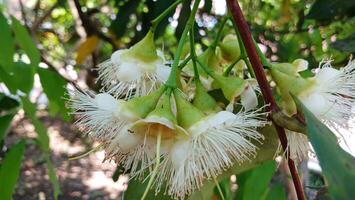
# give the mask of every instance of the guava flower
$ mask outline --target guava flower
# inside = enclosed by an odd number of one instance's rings
[[[122,100],[118,100],[109,94],[105,93],[95,94],[92,92],[83,92],[75,90],[69,102],[69,106],[74,110],[73,114],[80,116],[76,123],[86,133],[102,145],[106,153],[105,160],[113,160],[118,164],[122,165],[126,170],[130,169],[132,175],[138,174],[152,164],[150,161],[151,154],[154,158],[154,153],[151,149],[155,147],[153,142],[148,139],[145,135],[135,134],[133,129],[136,123],[145,118],[155,107],[165,89],[163,87],[149,95],[135,98],[128,101]]]
[[[105,90],[109,93],[116,97],[124,97],[128,99],[133,96],[142,96],[148,94],[161,86],[167,79],[171,69],[165,65],[165,60],[162,52],[156,50],[154,43],[154,35],[150,30],[145,38],[128,49],[117,50],[112,54],[110,59],[98,65],[99,75],[99,79],[101,80]]]
[[[268,123],[262,117],[266,113],[252,112],[241,112],[236,114],[226,111],[217,112],[205,115],[195,107],[183,99],[178,93],[174,93],[177,107],[177,116],[179,123],[188,132],[188,137],[180,137],[176,138],[170,150],[169,154],[163,162],[160,171],[161,172],[156,182],[158,192],[162,182],[167,181],[167,193],[174,198],[183,198],[201,187],[205,179],[210,179],[215,178],[225,170],[237,163],[241,163],[245,161],[249,160],[255,156],[257,148],[251,141],[261,142],[263,136],[256,131],[256,127],[261,127]]]
[[[75,90],[72,97],[69,102],[70,104],[69,106],[74,110],[73,114],[78,115],[79,117],[75,124],[83,129],[84,132],[95,139],[100,141],[104,141],[112,139],[118,131],[124,127],[130,121],[134,121],[135,116],[130,114],[126,115],[126,116],[121,112],[125,102],[122,100],[116,100],[114,97],[107,93],[94,94],[93,92],[84,92]]]
[[[289,157],[293,160],[297,161],[299,163],[305,159],[307,159],[309,154],[313,152],[310,145],[307,135],[304,134],[291,131],[286,131],[286,134],[288,142],[288,146],[287,151],[289,151]],[[279,147],[279,152],[281,152],[281,143]]]
[[[314,77],[308,78],[303,78],[298,75],[298,70],[292,69],[292,66],[288,65],[276,66],[276,69],[272,69],[272,75],[280,91],[284,101],[290,105],[294,104],[293,100],[289,98],[289,93],[295,94],[303,104],[320,120],[330,127],[336,130],[340,127],[346,127],[350,118],[354,116],[355,96],[354,90],[355,86],[355,61],[350,61],[346,66],[338,70],[333,68],[329,62],[321,63],[321,67],[317,69]],[[308,153],[312,151],[308,141],[307,136],[300,133],[288,132],[287,135],[289,144],[288,148],[291,158],[299,161],[307,157]],[[293,62],[293,67],[305,68],[308,64],[303,61],[299,61],[297,65]],[[289,114],[295,114],[295,108],[291,108]]]
[[[354,110],[355,102],[355,61],[351,61],[343,68],[339,69],[334,69],[328,61],[320,67],[314,78],[316,83],[311,87],[297,95],[300,100],[314,115],[327,124],[335,128],[338,127],[345,127],[348,123],[349,119],[355,114]]]

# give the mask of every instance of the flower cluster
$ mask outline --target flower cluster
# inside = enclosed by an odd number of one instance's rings
[[[340,127],[345,128],[348,124],[349,119],[355,115],[354,107],[355,105],[355,61],[350,61],[345,67],[338,69],[333,68],[329,61],[321,63],[319,68],[315,70],[314,77],[304,78],[297,72],[307,69],[309,62],[299,59],[291,63],[275,63],[271,70],[271,75],[277,86],[278,92],[282,99],[281,104],[287,114],[291,116],[297,113],[295,104],[290,94],[295,95],[316,117],[330,127],[336,130]],[[300,160],[306,158],[311,149],[306,135],[299,133],[289,131],[287,134],[289,144],[290,158]]]
[[[170,86],[164,83],[171,68],[165,65],[163,55],[156,50],[153,39],[153,35],[150,31],[144,39],[129,49],[116,51],[112,54],[111,59],[99,65],[99,76],[104,86],[103,90],[98,95],[92,92],[74,91],[69,105],[79,117],[76,123],[87,134],[102,144],[106,153],[106,160],[111,160],[124,167],[131,177],[146,178],[148,172],[150,179],[148,187],[154,186],[157,194],[165,185],[165,192],[174,198],[179,199],[183,198],[202,186],[205,179],[213,179],[235,164],[239,164],[252,159],[256,156],[257,147],[254,143],[261,143],[264,138],[256,129],[267,124],[266,113],[262,111],[264,107],[256,109],[258,103],[255,91],[256,87],[252,80],[243,80],[244,76],[230,76],[238,73],[232,69],[229,73],[224,73],[223,63],[230,63],[233,58],[234,65],[240,58],[230,55],[230,46],[221,44],[220,50],[208,47],[207,52],[196,58],[199,64],[194,73],[189,76],[187,68],[185,79],[177,81],[186,81],[185,87],[179,88]],[[210,89],[217,90],[227,103],[223,103],[209,94]],[[189,91],[193,91],[192,101],[187,98]],[[209,88],[203,83],[202,79],[207,80]],[[237,39],[228,37],[227,42]],[[222,56],[216,56],[218,50]]]

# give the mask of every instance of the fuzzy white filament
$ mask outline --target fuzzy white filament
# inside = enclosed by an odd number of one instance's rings
[[[313,151],[312,150],[308,140],[308,137],[305,135],[301,133],[291,132],[293,131],[288,131],[286,132],[288,141],[288,146],[287,151],[289,151],[289,154],[290,158],[298,162],[300,162],[303,160],[308,158],[308,154]],[[280,151],[281,149],[281,143],[280,145]]]
[[[301,96],[300,99],[318,118],[334,128],[339,127],[345,127],[350,118],[355,114],[353,108],[355,105],[355,61],[350,61],[345,67],[338,70],[331,67],[330,62],[326,62],[319,70],[315,77],[317,81],[317,85],[314,89],[309,92],[311,94]]]
[[[124,98],[128,99],[134,96],[142,96],[148,94],[153,91],[159,87],[165,82],[169,74],[170,68],[164,65],[164,58],[161,52],[157,51],[158,59],[154,61],[150,62],[146,62],[134,57],[126,53],[130,50],[125,50],[119,50],[113,53],[110,59],[98,65],[99,69],[99,79],[101,80],[105,90],[116,97]]]
[[[161,184],[166,178],[167,184],[167,193],[174,198],[183,198],[201,187],[204,179],[211,179],[216,177],[235,163],[241,163],[248,160],[256,155],[257,147],[251,142],[252,140],[260,142],[264,137],[256,131],[256,128],[264,126],[267,122],[262,117],[266,113],[250,112],[242,112],[235,114],[225,111],[221,111],[198,122],[187,130],[191,136],[187,139],[181,139],[175,142],[171,149],[169,156],[162,162],[161,173],[156,182],[157,193],[160,190]]]
[[[96,95],[92,92],[82,92],[75,90],[72,97],[69,102],[69,106],[74,110],[73,113],[79,116],[79,117],[75,124],[82,128],[86,133],[95,139],[102,141],[112,140],[115,136],[125,125],[127,121],[121,118],[120,115],[119,109],[121,105],[121,101],[117,100],[110,95],[106,93],[98,94]]]

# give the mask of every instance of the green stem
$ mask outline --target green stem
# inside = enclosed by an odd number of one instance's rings
[[[145,189],[143,196],[142,195],[141,200],[144,200],[146,197],[152,184],[157,173],[159,168],[160,162],[160,154],[161,138],[162,131],[160,129],[158,132],[157,138],[156,155],[156,161],[154,169],[149,180],[148,184]]]
[[[159,23],[173,10],[174,10],[176,6],[182,2],[184,0],[178,0],[169,7],[162,13],[157,17],[153,20],[151,22],[151,29],[154,31]]]
[[[271,65],[268,61],[265,56],[261,51],[254,38],[253,37],[253,42],[256,48],[257,53],[260,59],[263,66],[269,68],[271,68]]]
[[[243,42],[239,31],[234,21],[233,22],[233,26],[234,26],[238,41],[239,45],[240,45],[241,53],[241,59],[242,57],[247,66],[247,68],[252,78],[255,78],[254,70],[253,69],[248,58],[248,56]]]
[[[180,70],[184,68],[186,65],[191,59],[191,55],[189,55],[178,67]]]
[[[200,81],[199,76],[199,74],[196,62],[197,57],[196,55],[195,48],[194,31],[194,25],[193,25],[190,30],[190,36],[189,34],[190,42],[190,53],[192,60],[193,67],[194,71],[194,77],[195,81]]]
[[[101,145],[99,145],[96,147],[95,147],[87,152],[84,153],[78,156],[72,157],[67,160],[71,160],[69,161],[74,160],[80,159],[87,156],[92,153],[97,151],[98,150],[102,147],[103,147],[102,143]]]
[[[228,68],[224,71],[223,76],[228,76],[228,75],[231,71],[236,63],[237,63],[241,60],[244,60],[246,58],[244,57],[240,57],[242,58],[238,59],[227,67]]]
[[[197,11],[200,0],[195,0],[193,7],[193,8],[189,17],[186,25],[181,36],[176,52],[174,58],[171,71],[168,79],[166,83],[167,86],[172,88],[176,88],[177,86],[177,75],[178,67],[181,55],[183,48],[187,35],[187,34],[191,28],[193,23],[194,23],[195,15]]]
[[[215,77],[214,73],[211,69],[206,66],[198,59],[196,59],[197,62],[205,72],[213,78]]]
[[[214,176],[213,178],[215,183],[220,195],[222,199],[223,200],[225,200],[225,198],[223,194],[222,190],[218,182]]]
[[[220,39],[222,35],[222,33],[224,26],[228,19],[228,17],[225,17],[222,21],[218,31],[217,35],[215,39],[211,45],[210,47],[214,50],[217,46],[219,41],[220,41]]]

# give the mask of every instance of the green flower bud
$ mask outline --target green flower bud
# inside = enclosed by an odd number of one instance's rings
[[[174,90],[174,94],[176,103],[177,111],[177,118],[179,125],[186,129],[187,129],[194,124],[204,117],[206,116],[200,110],[194,106],[184,98],[182,92],[178,90]]]
[[[193,103],[193,105],[202,111],[207,114],[210,113],[217,111],[220,111],[221,109],[217,104],[213,97],[210,96],[205,89],[200,81],[196,81],[196,89],[194,99],[192,103]]]
[[[132,99],[127,102],[126,101],[126,106],[130,111],[135,113],[137,115],[142,118],[146,117],[156,106],[159,100],[163,93],[166,89],[165,87],[162,87],[157,90],[146,96],[137,97]]]
[[[227,77],[217,74],[213,74],[212,77],[214,78],[215,82],[221,89],[225,97],[230,101],[234,101],[235,98],[241,95],[241,94],[245,89],[247,86],[247,82],[244,80],[238,77]]]
[[[159,59],[159,58],[156,52],[156,48],[154,42],[154,35],[152,31],[150,30],[144,38],[129,49],[130,50],[126,52],[132,56],[135,56],[136,58],[141,60],[145,62],[154,62]]]
[[[291,95],[290,94],[298,95],[302,92],[307,90],[314,86],[315,81],[313,80],[315,79],[305,79],[299,76],[293,75],[298,73],[289,73],[294,71],[289,69],[296,69],[289,65],[281,65],[283,66],[272,67],[271,70],[271,75],[273,79],[276,83],[277,87],[283,101],[281,105],[281,107],[285,110],[287,114],[291,115],[296,114],[297,110],[296,106]]]
[[[240,47],[238,40],[238,39],[235,35],[229,34],[230,35],[226,35],[222,41],[223,42],[219,44],[219,47],[221,51],[221,55],[223,59],[229,62],[234,62],[239,59],[240,59],[241,52]]]

